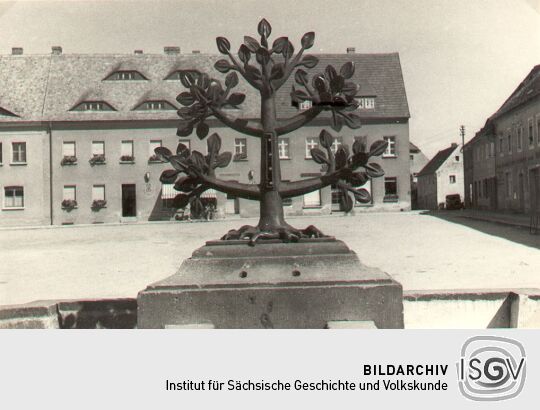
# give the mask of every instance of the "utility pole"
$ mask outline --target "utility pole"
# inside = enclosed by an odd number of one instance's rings
[[[460,127],[460,133],[462,141],[462,146],[460,151],[463,152],[464,145],[465,131],[465,127],[466,126],[462,125]]]

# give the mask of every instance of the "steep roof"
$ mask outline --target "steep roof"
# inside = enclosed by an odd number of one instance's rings
[[[409,152],[413,153],[417,153],[422,151],[416,146],[416,145],[411,142],[409,142]]]
[[[225,76],[214,69],[214,63],[223,56],[195,54],[168,55],[163,54],[117,55],[102,55],[62,54],[64,55],[18,56],[0,56],[0,107],[14,113],[19,117],[2,117],[1,122],[41,121],[148,120],[179,119],[175,111],[134,111],[133,109],[145,96],[156,95],[178,107],[176,96],[185,89],[179,80],[164,80],[168,75],[179,69],[197,69],[222,80]],[[410,116],[398,53],[384,54],[321,54],[319,64],[310,73],[322,72],[329,63],[339,69],[345,62],[354,61],[356,68],[353,79],[360,87],[359,95],[363,95],[363,91],[376,96],[375,109],[357,112],[363,118],[406,118]],[[242,78],[235,91],[246,93],[247,98],[234,115],[253,118],[259,116],[260,104],[255,91]],[[280,90],[277,97],[278,117],[294,116],[298,111],[291,103],[290,90],[295,79],[291,78]],[[117,111],[95,111],[89,112],[69,111],[90,96],[97,96],[114,107]],[[127,69],[141,72],[148,80],[140,81],[120,80],[104,81],[112,72]]]
[[[535,98],[540,95],[540,65],[536,65],[499,109],[490,119],[494,119],[503,115],[515,108]]]
[[[434,156],[432,160],[427,163],[424,167],[418,174],[418,176],[422,176],[432,174],[436,172],[440,167],[452,154],[456,149],[458,145],[452,145],[450,147],[440,151]]]

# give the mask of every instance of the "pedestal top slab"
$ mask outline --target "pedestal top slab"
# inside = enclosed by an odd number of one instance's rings
[[[205,289],[251,287],[304,286],[348,286],[356,284],[387,284],[393,282],[390,276],[378,269],[367,267],[361,264],[356,254],[341,241],[330,238],[303,240],[296,243],[284,243],[280,241],[265,241],[254,246],[248,246],[246,241],[233,241],[237,243],[209,242],[204,246],[194,251],[192,257],[184,261],[176,274],[161,281],[150,285],[146,290],[183,289]]]

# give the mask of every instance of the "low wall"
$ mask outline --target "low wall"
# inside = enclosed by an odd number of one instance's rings
[[[445,329],[526,328],[540,328],[540,289],[513,289],[509,290],[453,290],[409,291],[403,293],[405,329]],[[137,299],[104,299],[83,301],[38,301],[22,305],[0,306],[0,329],[18,328],[35,329],[55,328],[68,329],[136,329],[137,317]]]

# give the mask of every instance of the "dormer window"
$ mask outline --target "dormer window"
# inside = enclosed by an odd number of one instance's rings
[[[310,100],[305,100],[298,103],[298,107],[300,111],[308,110],[308,109],[312,108],[312,101]]]
[[[360,110],[364,110],[375,109],[375,97],[359,97],[355,99],[358,103],[358,109]]]
[[[136,107],[135,110],[146,111],[153,111],[172,110],[176,110],[176,109],[173,105],[166,101],[162,100],[159,100],[155,101],[146,101]]]
[[[85,101],[78,104],[73,108],[72,107],[71,111],[116,111],[111,105],[106,102],[102,101]]]
[[[116,71],[112,73],[107,77],[106,76],[105,80],[112,81],[120,81],[143,80],[147,80],[147,78],[143,76],[140,72],[132,70],[124,70],[120,71]]]

